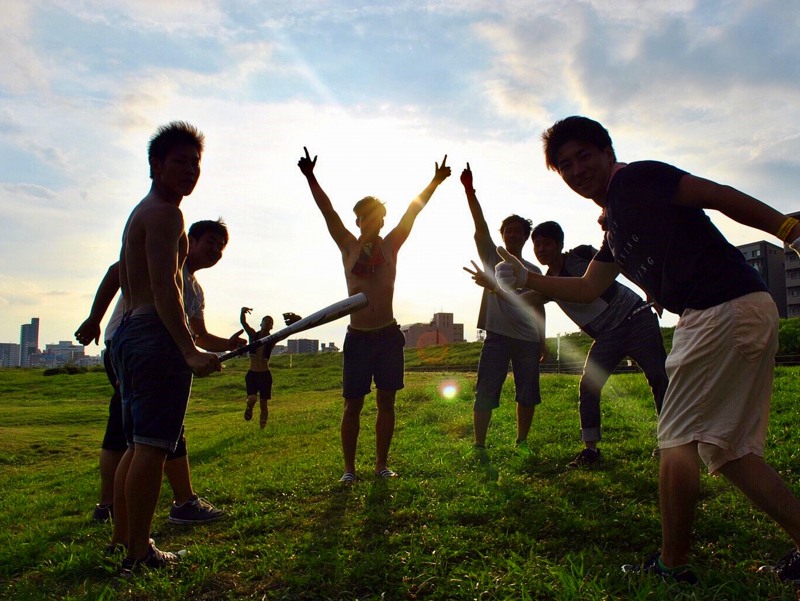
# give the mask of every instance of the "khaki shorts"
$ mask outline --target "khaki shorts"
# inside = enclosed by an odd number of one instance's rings
[[[659,448],[671,448],[697,441],[699,455],[712,474],[726,463],[749,454],[762,456],[767,428],[774,371],[774,359],[778,344],[778,315],[774,302],[768,293],[758,291],[704,310],[687,309],[680,318],[674,334],[672,350],[666,361],[669,384],[658,422]]]

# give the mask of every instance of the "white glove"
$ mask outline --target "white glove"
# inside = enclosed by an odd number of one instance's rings
[[[789,246],[799,255],[800,255],[800,237],[799,237],[793,241]]]
[[[495,266],[495,278],[500,287],[505,291],[512,292],[519,288],[524,288],[527,282],[529,272],[519,260],[502,247],[497,247],[497,253],[504,260]]]

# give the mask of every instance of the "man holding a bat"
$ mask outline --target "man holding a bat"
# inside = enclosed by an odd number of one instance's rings
[[[325,220],[330,235],[340,250],[349,294],[365,293],[369,299],[368,307],[351,314],[347,335],[344,343],[343,396],[345,400],[341,428],[341,435],[345,471],[339,482],[351,485],[356,479],[355,458],[364,398],[370,391],[373,377],[375,381],[377,410],[376,427],[376,460],[374,470],[377,477],[390,478],[398,475],[387,467],[388,455],[395,424],[395,392],[403,387],[404,362],[403,357],[404,338],[393,315],[393,297],[398,252],[408,237],[417,216],[427,203],[436,189],[451,173],[444,156],[441,166],[436,162],[434,175],[429,185],[413,200],[395,228],[384,239],[380,234],[386,212],[383,203],[374,197],[368,196],[359,201],[353,208],[360,234],[357,238],[344,225],[313,173],[317,158],[312,159],[305,148],[305,155],[297,163],[307,181],[314,199]]]

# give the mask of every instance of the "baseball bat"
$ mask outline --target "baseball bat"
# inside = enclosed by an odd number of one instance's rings
[[[237,349],[220,355],[219,359],[223,362],[235,357],[251,352],[264,345],[272,345],[292,335],[333,321],[366,307],[369,303],[367,296],[362,292],[332,304],[276,332]]]

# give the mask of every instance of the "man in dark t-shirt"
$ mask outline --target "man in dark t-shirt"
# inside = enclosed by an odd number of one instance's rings
[[[498,248],[504,260],[496,266],[496,278],[502,287],[527,287],[554,298],[575,302],[588,302],[598,297],[621,272],[647,292],[662,307],[680,315],[666,367],[670,380],[658,424],[660,459],[659,490],[663,548],[640,565],[624,565],[625,572],[650,572],[678,582],[698,582],[688,563],[692,523],[699,490],[698,454],[711,473],[721,473],[781,526],[800,548],[800,503],[780,477],[763,459],[777,340],[778,312],[758,274],[713,225],[703,209],[714,209],[743,224],[775,235],[796,250],[800,248],[800,222],[735,189],[695,176],[670,165],[652,161],[627,164],[617,162],[609,134],[601,124],[584,117],[570,117],[555,124],[542,135],[548,168],[558,172],[571,189],[604,209],[607,229],[601,248],[581,278],[557,278],[530,273],[509,254]],[[781,579],[800,582],[800,550],[794,548],[770,570],[776,572]]]

